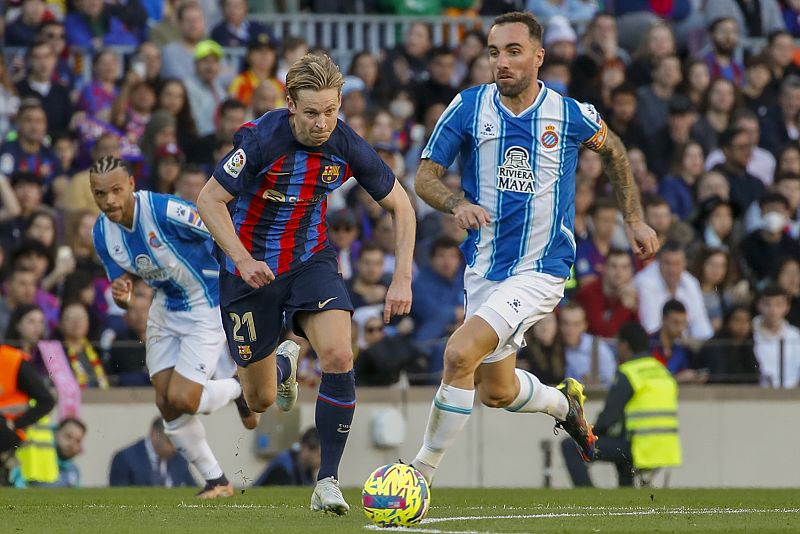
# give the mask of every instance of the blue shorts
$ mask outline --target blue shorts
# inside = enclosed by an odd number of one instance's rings
[[[230,352],[237,365],[244,367],[253,362],[264,359],[274,351],[280,341],[284,324],[298,336],[306,337],[301,327],[293,320],[296,312],[316,312],[338,309],[353,312],[353,307],[344,281],[338,270],[338,263],[334,252],[328,248],[317,253],[299,267],[282,275],[269,284],[254,290],[238,276],[221,269],[219,289],[222,320]]]

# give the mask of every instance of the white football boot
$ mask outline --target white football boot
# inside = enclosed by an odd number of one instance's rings
[[[336,479],[331,476],[318,481],[312,495],[310,507],[312,511],[317,511],[332,512],[338,515],[344,515],[349,511],[350,507],[345,501]]]
[[[286,340],[277,347],[277,354],[287,357],[291,363],[291,371],[288,377],[284,378],[283,382],[277,386],[277,393],[275,403],[280,410],[287,412],[291,410],[295,404],[298,396],[298,386],[296,378],[298,361],[300,348],[298,344],[291,340]]]

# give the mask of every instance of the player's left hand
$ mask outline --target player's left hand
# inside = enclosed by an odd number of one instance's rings
[[[393,279],[386,294],[384,312],[384,323],[388,324],[392,317],[396,315],[405,315],[410,313],[412,300],[411,280],[401,280]]]
[[[656,232],[643,221],[626,222],[625,228],[628,239],[631,245],[632,249],[639,259],[644,260],[651,258],[656,254],[660,247],[659,241]]]

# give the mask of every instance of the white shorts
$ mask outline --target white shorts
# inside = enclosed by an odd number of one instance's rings
[[[149,310],[146,337],[146,363],[150,376],[166,369],[171,368],[189,380],[204,385],[211,376],[221,376],[216,371],[218,367],[227,377],[232,376],[234,367],[228,351],[226,339],[223,329],[219,308],[200,308],[189,311],[167,311],[161,302],[154,301]]]
[[[525,345],[524,334],[529,328],[543,317],[553,311],[563,297],[566,280],[544,273],[528,272],[515,275],[502,281],[490,281],[467,267],[465,274],[465,321],[475,314],[488,322],[498,335],[499,343],[495,350],[484,359],[482,363],[491,363],[499,361],[509,356]]]

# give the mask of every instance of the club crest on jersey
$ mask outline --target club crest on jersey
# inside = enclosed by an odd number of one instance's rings
[[[243,149],[240,148],[234,152],[224,165],[224,169],[231,177],[236,178],[238,177],[245,165],[246,161],[246,155]]]
[[[542,144],[545,148],[550,149],[556,146],[559,141],[559,137],[555,130],[555,126],[549,125],[545,127],[545,132],[541,135],[540,139]]]
[[[503,163],[498,168],[498,181],[497,188],[501,190],[518,192],[531,194],[535,194],[535,179],[530,164],[529,152],[525,148],[514,146],[506,150]]]
[[[339,179],[340,171],[340,165],[326,165],[322,173],[321,178],[324,183],[332,183]]]
[[[252,356],[251,345],[238,345],[238,351],[239,357],[244,361],[250,360]]]
[[[149,234],[148,238],[148,242],[152,248],[156,249],[161,247],[163,245],[162,244],[154,232],[150,231]]]

